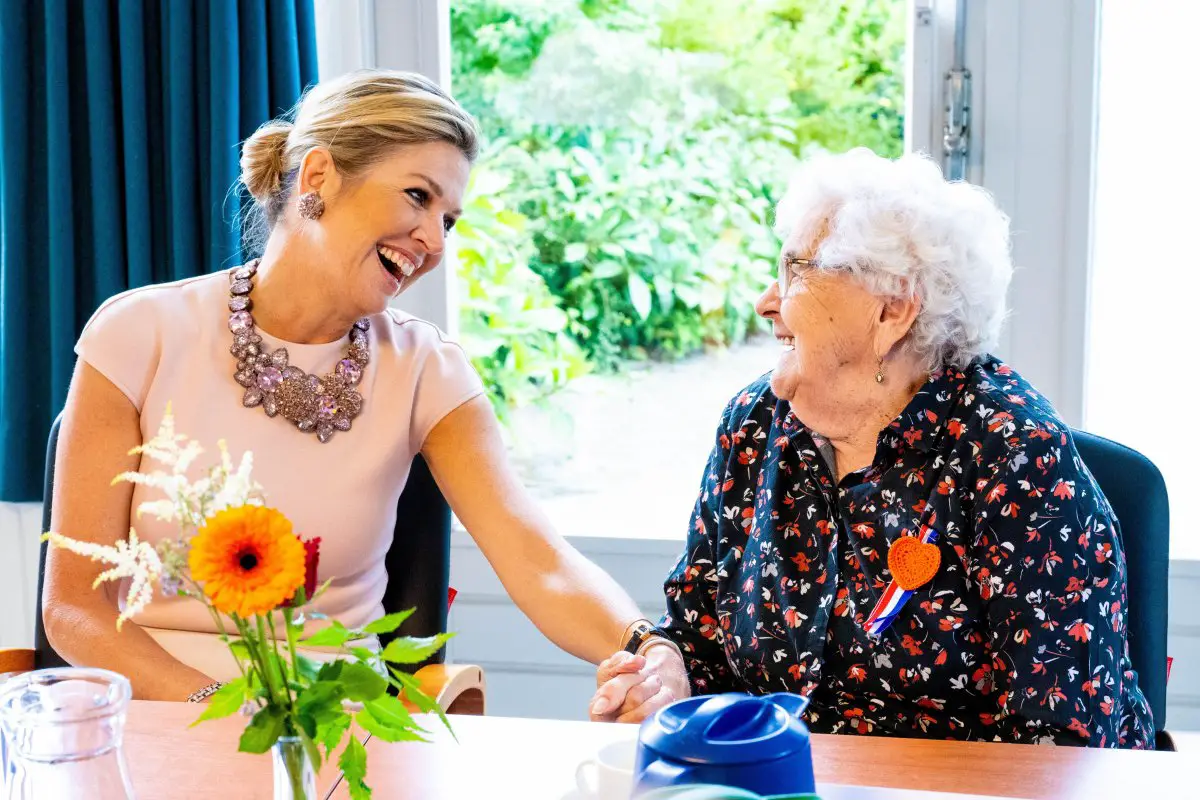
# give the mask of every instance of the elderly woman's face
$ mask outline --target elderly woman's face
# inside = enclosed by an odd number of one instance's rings
[[[870,382],[878,367],[875,346],[876,321],[882,304],[845,271],[818,268],[811,260],[816,249],[811,237],[798,230],[784,243],[780,263],[780,279],[765,292],[756,306],[757,313],[772,322],[775,335],[784,347],[772,376],[772,389],[778,397],[790,401],[800,420],[824,416],[823,408]]]
[[[471,168],[463,152],[449,143],[433,142],[400,149],[351,182],[341,184],[341,189],[326,205],[326,213],[320,218],[321,247],[339,282],[365,312],[381,311],[392,298],[441,263],[449,234],[461,212],[461,206]]]

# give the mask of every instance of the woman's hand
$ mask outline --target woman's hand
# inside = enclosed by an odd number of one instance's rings
[[[639,723],[659,709],[677,700],[690,696],[690,687],[684,663],[675,649],[664,645],[649,648],[644,656],[636,656],[622,650],[601,663],[597,671],[597,690],[589,706],[590,720],[626,723]]]

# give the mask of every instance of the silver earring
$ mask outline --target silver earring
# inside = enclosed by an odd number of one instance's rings
[[[325,204],[318,192],[310,191],[300,195],[297,206],[299,213],[303,218],[311,220],[317,220],[322,216],[325,210]]]

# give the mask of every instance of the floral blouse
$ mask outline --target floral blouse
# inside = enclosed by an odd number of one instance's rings
[[[937,373],[879,437],[873,465],[837,481],[821,451],[829,445],[801,423],[762,377],[728,404],[705,472],[684,552],[665,583],[666,609],[661,625],[682,648],[695,693],[796,691],[810,698],[807,720],[812,731],[1139,748],[1153,747],[1153,719],[1127,655],[1126,568],[1122,542],[1115,514],[1076,452],[1070,432],[1047,401],[1007,365],[986,356],[965,369]],[[925,527],[936,530],[941,563],[932,580],[915,590],[889,628],[870,638],[862,626],[889,582],[889,543]]]

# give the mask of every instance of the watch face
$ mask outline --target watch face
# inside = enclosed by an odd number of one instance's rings
[[[650,625],[644,622],[635,626],[630,635],[630,639],[625,648],[628,652],[635,653],[647,636],[654,628]]]

